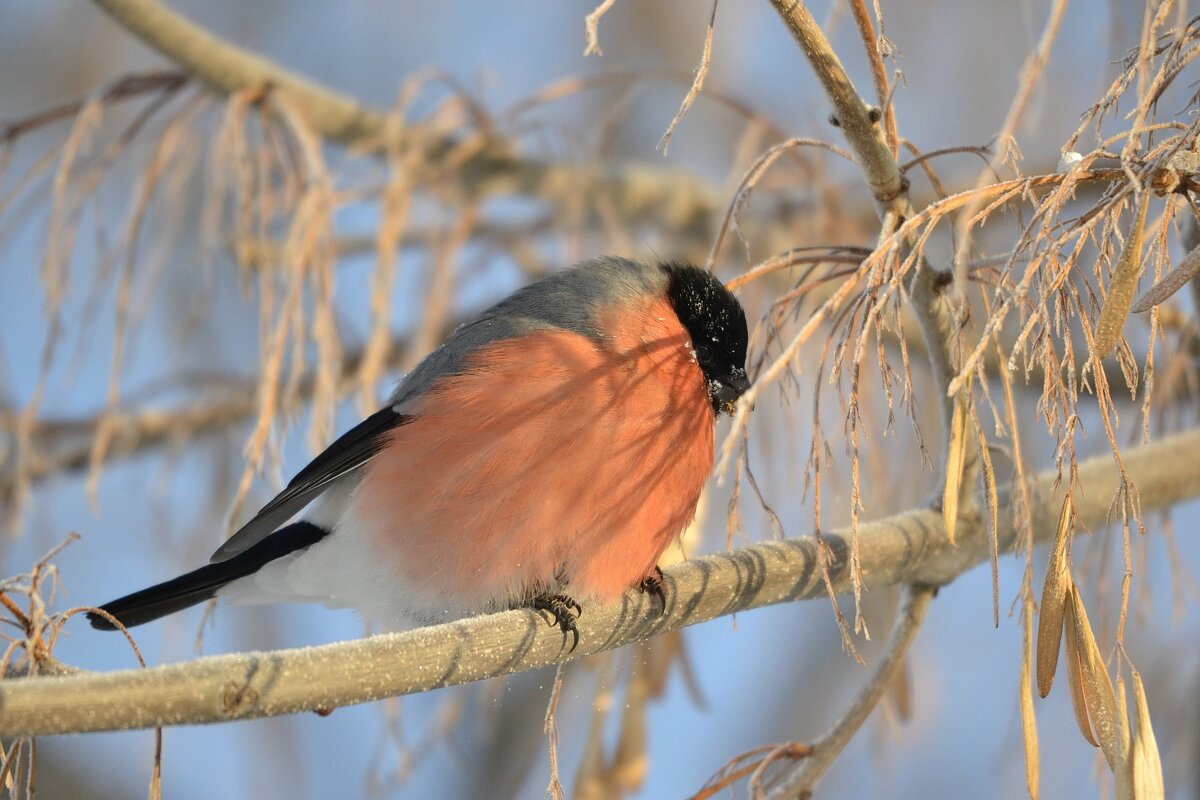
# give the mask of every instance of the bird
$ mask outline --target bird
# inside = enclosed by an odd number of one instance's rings
[[[606,257],[586,261],[533,282],[465,322],[400,381],[384,407],[336,439],[194,571],[107,603],[88,615],[93,628],[134,627],[215,597],[237,602],[313,602],[352,609],[388,630],[402,630],[511,608],[530,607],[579,641],[576,621],[586,604],[609,601],[634,588],[651,593],[666,607],[658,558],[691,522],[712,467],[717,416],[735,413],[737,400],[750,386],[745,365],[749,331],[740,301],[709,271],[690,264]]]

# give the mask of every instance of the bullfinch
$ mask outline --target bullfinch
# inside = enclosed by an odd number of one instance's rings
[[[102,608],[126,626],[136,626],[217,596],[245,602],[320,602],[332,607],[349,607],[389,629],[405,629],[523,605],[550,613],[549,622],[575,634],[581,603],[609,600],[635,586],[663,598],[656,561],[694,516],[699,497],[713,465],[715,419],[746,390],[747,321],[739,301],[708,271],[690,265],[607,258],[589,261],[542,279],[511,295],[464,324],[401,381],[385,406],[337,439],[214,553],[208,566],[105,604]],[[108,618],[91,613],[94,628],[114,629]]]

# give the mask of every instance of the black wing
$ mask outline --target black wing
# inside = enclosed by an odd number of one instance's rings
[[[326,489],[331,482],[366,463],[378,453],[385,443],[387,433],[413,418],[388,407],[371,415],[341,436],[294,477],[283,491],[268,503],[213,554],[210,561],[219,562],[229,559],[255,545],[277,529]]]

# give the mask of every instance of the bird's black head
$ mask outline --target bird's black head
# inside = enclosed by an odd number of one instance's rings
[[[678,317],[690,335],[697,360],[708,383],[709,396],[715,410],[732,414],[735,401],[750,387],[745,366],[748,332],[745,314],[739,302],[723,284],[706,270],[687,264],[668,263],[660,266],[668,276],[667,295]]]

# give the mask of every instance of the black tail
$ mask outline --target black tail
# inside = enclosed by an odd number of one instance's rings
[[[139,625],[186,608],[214,597],[217,590],[233,580],[252,574],[269,562],[295,551],[307,548],[327,535],[329,531],[314,524],[302,521],[279,529],[243,552],[227,560],[209,564],[186,574],[110,602],[100,607],[128,627]],[[109,620],[94,612],[89,612],[87,616],[93,627],[100,630],[117,630]]]

